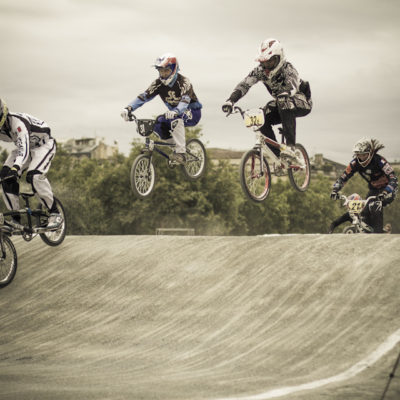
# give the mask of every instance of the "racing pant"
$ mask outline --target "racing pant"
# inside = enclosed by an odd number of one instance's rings
[[[369,203],[367,207],[363,210],[362,214],[365,219],[365,222],[373,228],[373,233],[384,233],[383,228],[383,208],[391,203],[395,199],[393,198],[383,200],[381,206],[378,202],[373,202]],[[383,189],[370,189],[367,195],[367,198],[371,196],[377,196],[378,194],[382,193]]]
[[[176,147],[176,153],[186,153],[185,127],[188,126],[189,127],[197,125],[197,124],[201,118],[201,109],[187,109],[184,113],[180,115],[173,119],[166,119],[164,115],[162,115],[158,118],[154,127],[154,131],[159,135],[161,139],[165,140],[168,142],[175,143]]]
[[[273,125],[282,124],[283,133],[286,140],[286,144],[293,146],[296,142],[296,118],[305,116],[311,112],[311,109],[304,109],[296,107],[292,102],[290,107],[277,105],[277,101],[273,100],[268,103],[265,107],[265,124],[260,128],[260,132],[265,136],[277,142],[276,136],[272,127]],[[279,149],[268,144],[269,147],[278,158],[280,155],[280,151]]]
[[[51,212],[56,212],[57,210],[54,200],[52,189],[46,175],[49,169],[56,152],[56,144],[55,140],[51,138],[39,147],[31,148],[28,160],[22,167],[19,172],[20,177],[24,171],[27,171],[26,180],[32,186],[32,190],[36,193],[43,204]],[[7,180],[2,183],[3,191],[3,198],[7,208],[10,210],[17,210],[20,208],[19,199],[19,182],[15,180]],[[10,153],[3,166],[1,173],[2,176],[6,176],[8,171],[14,164],[19,150],[15,149]]]

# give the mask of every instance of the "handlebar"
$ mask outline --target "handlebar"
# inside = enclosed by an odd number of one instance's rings
[[[231,111],[227,113],[226,112],[226,117],[227,117],[232,114],[240,113],[242,117],[243,118],[245,111],[244,111],[238,106],[233,106]]]
[[[363,201],[367,204],[371,201],[375,200],[379,197],[377,196],[369,196],[369,197],[365,199],[360,199]],[[343,200],[345,203],[348,199],[348,196],[343,195],[342,193],[338,192],[338,198],[339,200]]]

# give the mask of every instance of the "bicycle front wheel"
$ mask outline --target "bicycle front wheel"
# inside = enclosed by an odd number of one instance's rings
[[[356,227],[352,225],[351,225],[344,228],[343,233],[346,234],[353,234],[358,233],[358,231]]]
[[[288,174],[291,185],[297,190],[301,192],[306,191],[309,185],[310,181],[311,171],[309,159],[306,149],[300,144],[298,142],[295,146],[296,162],[294,165],[290,165],[288,170]]]
[[[188,141],[186,147],[186,162],[182,166],[184,173],[189,180],[196,180],[200,178],[204,174],[206,166],[206,154],[205,149],[203,143],[199,140],[194,138]]]
[[[14,246],[12,242],[8,236],[2,235],[2,241],[0,251],[0,288],[4,287],[11,283],[15,276],[17,268],[17,254]]]
[[[131,189],[136,196],[140,198],[145,198],[149,196],[152,192],[154,188],[155,182],[155,171],[154,166],[149,155],[141,154],[134,161],[132,165],[130,176]]]
[[[271,183],[271,177],[270,168],[265,157],[261,161],[260,152],[257,150],[253,149],[246,152],[242,157],[240,165],[240,181],[243,192],[252,200],[256,202],[261,202],[265,200],[269,194]]]
[[[49,246],[57,246],[61,244],[64,240],[66,235],[67,225],[66,216],[64,208],[60,200],[54,197],[54,201],[56,202],[57,208],[62,218],[62,223],[57,229],[48,231],[40,234],[41,239]]]

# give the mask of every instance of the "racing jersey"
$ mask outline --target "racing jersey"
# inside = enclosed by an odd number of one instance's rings
[[[297,71],[292,64],[286,61],[276,73],[272,75],[260,65],[254,68],[235,88],[228,100],[229,100],[235,103],[247,93],[252,86],[261,81],[265,86],[270,94],[275,99],[280,95],[288,95],[296,108],[302,109],[311,110],[312,106],[311,93],[305,94],[301,89],[302,82]]]
[[[385,158],[376,153],[375,153],[370,162],[366,167],[362,167],[356,158],[353,159],[338,180],[343,183],[347,182],[357,171],[368,183],[369,190],[384,190],[390,193],[396,194],[398,186],[398,180],[392,167],[386,160]]]
[[[145,92],[141,94],[129,104],[133,111],[152,99],[156,96],[159,95],[169,110],[177,111],[179,115],[188,109],[201,109],[202,107],[201,103],[199,102],[192,85],[188,78],[185,77],[178,73],[175,81],[170,85],[164,85],[159,78],[154,81]]]
[[[7,142],[13,142],[17,148],[17,156],[13,165],[17,165],[21,168],[27,161],[29,157],[30,148],[38,147],[45,143],[50,139],[52,139],[51,135],[51,131],[49,127],[45,122],[25,113],[13,113],[9,112],[7,118],[6,122],[3,126],[0,132],[0,140]]]

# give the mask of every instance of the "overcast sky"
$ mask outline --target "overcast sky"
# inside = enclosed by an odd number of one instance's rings
[[[0,80],[0,95],[13,111],[26,112],[47,121],[52,128],[53,136],[60,141],[68,139],[93,136],[104,137],[107,143],[118,142],[120,151],[128,155],[132,138],[138,138],[133,126],[120,118],[120,110],[146,88],[158,75],[151,65],[156,57],[166,52],[174,52],[180,61],[181,73],[190,79],[203,106],[202,128],[207,146],[245,150],[254,144],[254,132],[246,129],[238,115],[225,118],[220,107],[236,85],[256,64],[254,60],[263,39],[273,36],[282,42],[288,59],[297,69],[301,77],[310,81],[315,108],[308,116],[298,119],[297,140],[307,147],[310,154],[323,153],[325,157],[344,163],[350,161],[353,143],[363,136],[376,136],[386,147],[382,152],[389,160],[400,159],[400,134],[398,125],[400,110],[400,0],[250,0],[242,1],[222,0],[180,1],[141,0],[0,0],[1,69]],[[258,83],[238,104],[244,108],[263,106],[271,98],[262,84]],[[139,117],[151,117],[166,110],[158,98],[136,111]]]

